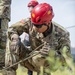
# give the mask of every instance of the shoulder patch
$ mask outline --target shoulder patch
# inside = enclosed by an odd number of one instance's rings
[[[24,24],[25,23],[25,19],[22,19],[20,22]]]
[[[27,19],[22,19],[20,22],[24,24],[26,24],[24,23],[30,20],[30,18],[25,18]]]

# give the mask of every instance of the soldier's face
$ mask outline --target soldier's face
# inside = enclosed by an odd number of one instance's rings
[[[34,25],[35,28],[37,32],[42,33],[46,31],[47,29],[47,25],[38,26]]]
[[[32,6],[30,7],[28,7],[29,12],[31,13],[34,7]]]

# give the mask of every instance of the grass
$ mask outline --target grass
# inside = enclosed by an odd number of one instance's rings
[[[66,65],[68,65],[70,68],[67,67],[66,66],[63,68],[61,67],[61,63],[58,57],[57,57],[57,60],[55,60],[55,58],[53,57],[54,53],[52,49],[52,51],[49,57],[48,57],[49,62],[54,66],[51,67],[52,70],[54,70],[54,71],[51,71],[51,75],[75,75],[75,63],[73,63],[73,60],[70,58],[66,56],[66,51],[65,50],[66,50],[66,47],[63,49],[63,56],[65,59],[67,63]],[[27,69],[26,68],[20,65],[18,66],[18,69],[16,70],[17,75],[29,75],[27,74]],[[43,75],[43,67],[41,67],[41,69],[40,69],[41,72],[40,75]],[[33,75],[37,75],[37,73],[36,72],[33,72]],[[50,70],[48,69],[47,72],[50,72]],[[0,75],[2,75],[1,73]],[[55,64],[57,64],[55,65]],[[72,68],[70,69],[70,68]],[[56,69],[57,69],[57,70]],[[55,70],[56,70],[56,71]]]
[[[65,68],[64,69],[64,70],[57,69],[59,70],[56,71],[51,73],[51,75],[75,75],[75,65],[74,67],[74,71],[70,71],[69,69]],[[27,73],[27,69],[24,67],[19,65],[18,69],[16,70],[17,74],[18,75],[29,75]],[[33,72],[33,75],[37,75],[37,73],[35,72]],[[2,75],[2,73],[0,73],[0,75]],[[43,73],[39,74],[42,75],[42,74]]]
[[[59,74],[64,75],[75,75],[75,66],[74,67],[74,72],[72,71],[71,71],[65,67],[64,70],[57,69],[59,70],[56,71],[51,73],[51,75],[61,75]],[[19,66],[17,70],[17,75],[27,75],[27,69],[21,66]],[[33,75],[37,75],[36,71],[35,73],[34,71]],[[42,75],[41,73],[40,75]]]

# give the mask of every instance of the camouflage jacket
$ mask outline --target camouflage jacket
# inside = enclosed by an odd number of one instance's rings
[[[9,34],[9,38],[10,38],[12,34],[17,33],[19,36],[24,32],[28,33],[30,37],[29,37],[31,45],[31,47],[33,50],[43,43],[48,43],[52,49],[53,49],[59,52],[63,49],[64,46],[67,46],[68,51],[70,51],[70,47],[69,32],[67,30],[58,24],[54,22],[52,22],[52,31],[50,32],[51,31],[47,31],[45,34],[48,34],[49,35],[44,35],[44,34],[44,33],[38,33],[35,29],[35,28],[32,24],[29,18],[27,19],[25,19],[18,22],[12,25],[11,24],[11,28],[10,26],[8,30]]]
[[[11,0],[0,0],[0,18],[8,18],[10,21],[10,10]]]

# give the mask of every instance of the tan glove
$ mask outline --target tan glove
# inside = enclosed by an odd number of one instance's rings
[[[48,45],[46,45],[41,48],[43,49],[40,49],[40,53],[44,56],[48,56],[50,50],[50,46]]]
[[[11,52],[15,54],[19,53],[19,51],[18,53],[21,42],[18,35],[17,34],[13,34],[11,37],[11,41],[10,48]]]

